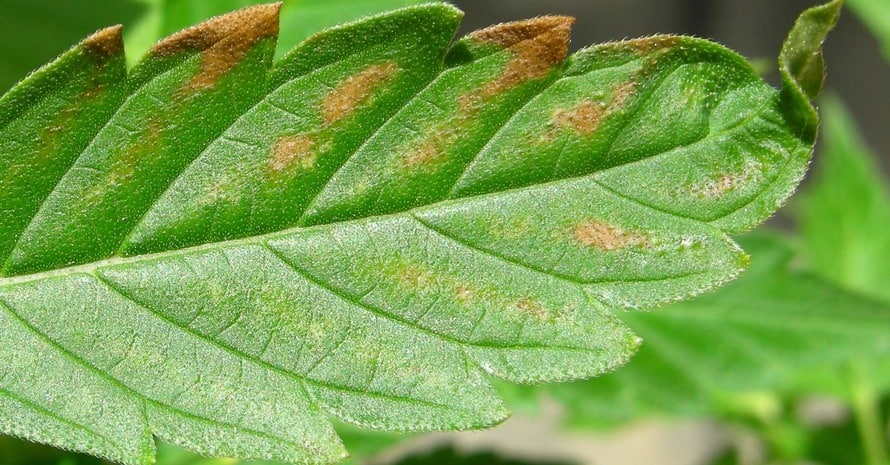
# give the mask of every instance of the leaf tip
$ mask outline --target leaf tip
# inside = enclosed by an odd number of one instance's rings
[[[190,27],[161,40],[150,49],[149,55],[171,55],[190,50],[206,50],[229,38],[251,45],[262,39],[270,37],[277,37],[279,28],[279,15],[282,2],[247,7],[230,13],[212,18],[195,26]]]
[[[105,59],[119,54],[123,52],[124,48],[122,37],[122,25],[116,25],[99,30],[81,41],[81,46],[88,52],[100,58]]]
[[[556,39],[567,47],[571,28],[576,18],[568,16],[542,16],[525,20],[498,24],[469,33],[468,38],[477,42],[494,44],[504,48],[510,48],[524,41],[533,40],[543,35],[554,35]]]
[[[780,66],[786,76],[792,80],[809,99],[814,99],[821,91],[825,73],[822,52],[822,45],[828,33],[837,23],[844,0],[834,0],[828,3],[805,10],[798,18],[783,45],[780,57]]]

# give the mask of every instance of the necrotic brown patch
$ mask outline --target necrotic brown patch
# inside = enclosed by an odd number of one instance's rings
[[[346,79],[327,94],[322,103],[323,120],[327,124],[332,124],[349,116],[361,105],[367,102],[378,87],[390,81],[400,68],[395,62],[391,61],[381,64],[371,65],[357,74]]]
[[[184,88],[185,90],[200,91],[213,87],[220,77],[240,63],[247,52],[260,40],[278,35],[278,17],[281,3],[260,5],[242,9],[229,14],[213,18],[196,26],[191,27],[172,35],[156,44],[149,52],[152,56],[168,56],[190,51],[202,51],[201,69]]]
[[[304,169],[310,169],[314,167],[316,161],[317,155],[314,150],[315,142],[313,138],[307,135],[292,135],[282,137],[277,141],[272,151],[272,156],[268,159],[267,168],[270,172],[275,173],[288,170],[294,167],[300,167]]]
[[[650,54],[651,53],[672,48],[678,45],[680,41],[680,37],[671,35],[658,35],[626,41],[626,44],[632,48],[636,52],[642,55]]]
[[[609,106],[609,113],[622,109],[630,98],[636,91],[637,85],[635,81],[628,81],[618,85],[612,90],[612,100]]]
[[[584,246],[610,251],[631,247],[645,246],[648,242],[648,238],[644,235],[636,232],[628,231],[616,226],[594,220],[590,220],[576,226],[572,231],[572,235],[575,241]]]
[[[503,71],[497,78],[480,89],[462,97],[463,104],[474,103],[479,100],[494,96],[528,81],[545,77],[555,66],[563,62],[568,51],[569,37],[574,18],[563,16],[546,16],[525,20],[497,25],[471,33],[468,37],[478,43],[493,44],[511,51],[513,55]]]

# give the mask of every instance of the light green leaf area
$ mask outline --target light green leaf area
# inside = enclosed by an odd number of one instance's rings
[[[886,59],[890,61],[890,3],[885,0],[847,0],[846,3],[849,7],[871,31],[879,41],[882,47],[883,53]]]
[[[643,338],[641,349],[625,368],[596,379],[546,387],[546,392],[565,405],[568,423],[584,427],[603,427],[646,416],[693,416],[752,409],[760,393],[836,394],[837,386],[819,377],[829,373],[839,379],[852,361],[881,359],[890,353],[890,305],[860,296],[835,286],[811,273],[795,268],[792,250],[778,235],[761,233],[744,236],[742,243],[752,256],[752,267],[737,281],[716,292],[688,302],[674,304],[651,313],[624,313],[621,318]]]
[[[780,55],[785,85],[780,91],[765,85],[741,57],[716,44],[692,38],[661,36],[598,45],[566,57],[571,18],[545,17],[483,29],[452,43],[462,13],[448,5],[432,4],[404,9],[315,34],[273,65],[279,5],[257,5],[164,38],[127,72],[118,27],[91,36],[0,98],[0,383],[0,431],[130,464],[151,463],[156,437],[207,455],[306,463],[333,462],[346,455],[329,418],[368,428],[394,432],[485,427],[505,419],[508,411],[487,376],[518,383],[572,380],[598,375],[625,363],[640,342],[607,306],[647,307],[697,294],[734,278],[748,259],[726,233],[749,229],[770,215],[794,189],[809,160],[818,118],[807,100],[822,77],[820,44],[837,15],[839,2],[805,12]]]

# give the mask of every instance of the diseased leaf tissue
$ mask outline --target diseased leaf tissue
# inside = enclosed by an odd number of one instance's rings
[[[607,307],[648,307],[687,297],[730,280],[747,265],[747,257],[726,234],[749,229],[770,215],[795,187],[808,163],[818,121],[798,82],[821,83],[820,46],[840,7],[838,2],[810,10],[799,20],[779,59],[785,87],[778,91],[763,83],[742,58],[718,45],[694,38],[663,36],[603,44],[566,56],[572,18],[553,16],[494,26],[452,42],[462,13],[440,3],[407,8],[321,32],[273,64],[278,4],[240,10],[175,34],[157,44],[132,70],[126,71],[119,26],[101,30],[29,77],[0,100],[0,431],[134,465],[152,462],[155,436],[205,454],[304,462],[334,462],[346,454],[327,417],[381,430],[406,431],[483,427],[503,420],[508,413],[485,374],[520,383],[588,378],[624,364],[640,342]]]

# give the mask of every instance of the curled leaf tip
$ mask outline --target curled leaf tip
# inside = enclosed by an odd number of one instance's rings
[[[821,92],[825,72],[822,51],[822,45],[828,33],[838,21],[843,0],[835,0],[829,3],[806,10],[797,20],[784,44],[780,58],[780,65],[784,72],[788,74],[802,90],[808,98],[813,99]]]
[[[779,59],[779,67],[783,83],[782,95],[786,109],[801,126],[801,133],[806,139],[815,138],[818,117],[809,102],[818,96],[821,91],[825,75],[825,69],[822,49],[822,45],[827,35],[836,25],[844,0],[834,0],[828,3],[808,9],[799,16],[783,44]]]

